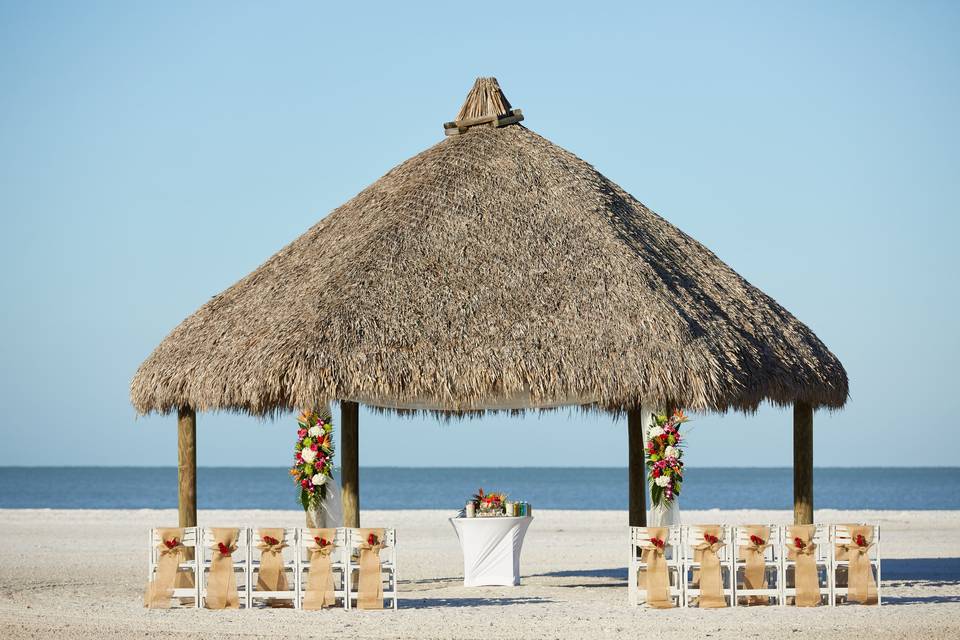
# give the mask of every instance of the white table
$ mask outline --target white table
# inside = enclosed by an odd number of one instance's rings
[[[524,517],[499,517],[449,518],[458,538],[464,555],[464,587],[492,585],[513,586],[520,584],[520,555],[525,534],[532,520],[531,516]]]

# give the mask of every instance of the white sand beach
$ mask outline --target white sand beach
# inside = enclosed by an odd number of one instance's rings
[[[4,638],[206,638],[310,637],[383,638],[655,638],[667,636],[726,638],[872,638],[956,638],[960,624],[960,511],[816,512],[818,522],[878,521],[882,525],[884,606],[805,609],[760,607],[714,610],[652,610],[627,606],[625,512],[537,511],[523,548],[521,587],[463,588],[461,554],[446,511],[364,511],[364,525],[397,527],[401,596],[400,611],[371,612],[332,610],[317,612],[259,609],[250,611],[146,610],[142,607],[148,526],[175,523],[175,510],[102,511],[0,510],[0,632]],[[296,511],[200,511],[200,522],[206,525],[299,525],[303,514]],[[788,522],[792,514],[785,511],[692,511],[683,513],[685,522]]]

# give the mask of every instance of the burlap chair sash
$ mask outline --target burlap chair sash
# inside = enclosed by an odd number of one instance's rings
[[[876,580],[873,573],[869,552],[870,548],[874,546],[873,538],[874,530],[873,526],[852,524],[846,526],[851,538],[851,543],[836,546],[835,552],[837,560],[846,560],[848,564],[848,589],[847,598],[849,602],[871,605],[878,603],[877,588]]]
[[[768,583],[766,576],[766,549],[772,546],[768,540],[770,533],[770,527],[762,525],[748,525],[743,528],[751,538],[749,544],[739,546],[739,554],[745,560],[744,575],[744,590],[760,590],[767,589]],[[753,595],[747,598],[747,605],[769,605],[769,597]]]
[[[179,567],[185,555],[185,548],[182,543],[184,528],[163,528],[158,530],[158,535],[160,542],[157,546],[158,559],[156,571],[147,585],[144,598],[144,606],[148,608],[166,609],[170,608],[172,595],[176,584]]]
[[[699,587],[700,593],[697,605],[701,608],[722,608],[727,606],[723,591],[723,581],[719,557],[719,553],[725,546],[723,527],[718,525],[701,527],[703,537],[702,541],[693,546],[695,557],[699,557],[700,568],[699,577]]]
[[[383,527],[373,529],[358,529],[361,541],[359,547],[359,573],[357,603],[358,609],[383,609],[383,594],[381,570],[380,550],[385,548],[384,531]]]
[[[256,547],[260,552],[260,562],[257,583],[255,589],[259,592],[291,592],[284,565],[283,550],[289,547],[285,537],[286,533],[284,528],[265,528],[256,530],[260,540]],[[268,597],[266,601],[267,605],[273,607],[288,607],[292,604],[289,597],[282,598]]]
[[[669,538],[669,528],[646,528],[651,541],[642,547],[642,560],[646,566],[645,574],[637,573],[638,588],[646,590],[646,602],[648,606],[655,608],[670,608],[674,607],[669,590],[669,579],[668,566],[664,551]]]
[[[816,561],[816,553],[817,545],[812,541],[816,531],[816,525],[796,525],[788,529],[787,552],[789,559],[795,561],[795,585],[796,591],[795,606],[802,607],[808,607],[819,606],[821,601],[819,578]]]
[[[310,568],[307,586],[303,599],[303,609],[308,610],[317,610],[335,605],[335,590],[332,572],[332,560],[331,555],[335,548],[336,528],[310,528],[308,530],[312,541],[308,548]]]
[[[212,528],[213,543],[211,547],[212,555],[209,576],[207,580],[206,605],[208,609],[239,609],[239,601],[234,566],[233,554],[237,549],[237,540],[239,536],[239,528]]]

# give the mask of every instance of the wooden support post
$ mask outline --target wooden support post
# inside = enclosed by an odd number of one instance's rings
[[[794,454],[794,524],[813,524],[813,409],[809,403],[797,402],[794,406],[793,418],[794,436],[793,450]]]
[[[196,479],[196,413],[191,407],[178,409],[178,510],[180,527],[191,527],[197,525]]]
[[[340,444],[341,460],[342,503],[344,520],[344,526],[356,528],[360,526],[359,481],[359,439],[358,435],[359,407],[356,402],[345,401],[341,402],[341,435]]]
[[[629,525],[645,527],[647,523],[646,518],[646,479],[644,441],[644,418],[642,409],[638,407],[628,411],[628,420],[629,460],[628,464],[629,484]]]
[[[668,420],[679,407],[676,402],[671,400],[666,400],[664,408],[664,414]]]

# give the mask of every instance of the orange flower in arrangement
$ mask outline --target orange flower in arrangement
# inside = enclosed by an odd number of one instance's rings
[[[751,543],[758,547],[764,545],[766,541],[762,538],[756,535],[751,535],[750,538]]]
[[[168,550],[172,550],[180,544],[180,542],[178,538],[175,537],[171,539],[162,541]]]
[[[263,540],[267,545],[274,546],[278,545],[280,541],[277,539],[273,537],[269,536],[263,536]]]
[[[227,545],[222,542],[218,542],[218,550],[222,557],[223,556],[228,557],[232,555],[232,550]]]
[[[718,537],[709,533],[704,533],[704,539],[707,543],[712,545],[717,543],[720,539]]]

